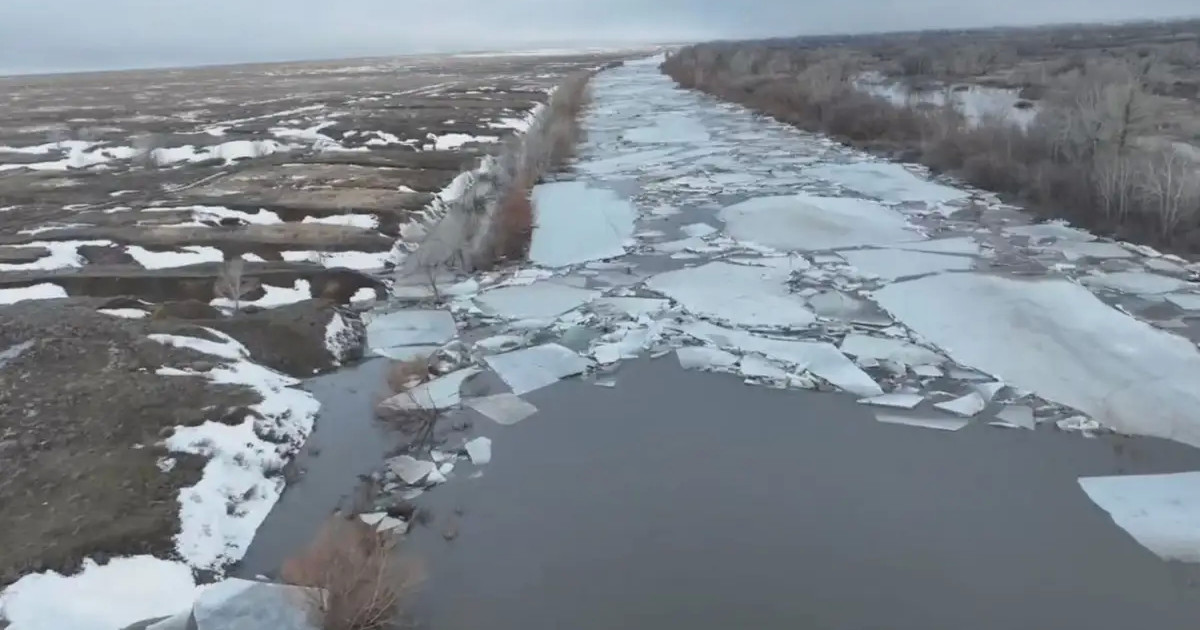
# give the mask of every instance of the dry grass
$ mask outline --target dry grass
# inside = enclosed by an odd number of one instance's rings
[[[415,357],[405,361],[392,361],[387,370],[386,379],[389,390],[394,394],[402,393],[427,381],[431,378],[429,357]]]
[[[404,605],[421,581],[423,573],[414,561],[396,556],[394,536],[378,533],[358,520],[348,520],[334,516],[329,520],[308,547],[284,563],[281,574],[283,581],[289,584],[320,589],[322,594],[315,594],[309,604],[322,630],[382,630],[395,627],[401,616]]]

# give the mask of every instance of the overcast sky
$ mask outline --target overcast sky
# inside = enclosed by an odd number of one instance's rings
[[[1200,14],[1199,0],[503,0],[0,0],[0,74],[209,64],[545,46],[602,45],[641,42],[933,28],[1174,17]]]

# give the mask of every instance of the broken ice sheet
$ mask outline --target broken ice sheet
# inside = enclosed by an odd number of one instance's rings
[[[884,337],[877,337],[856,333],[851,333],[845,337],[839,347],[842,352],[856,357],[895,361],[907,365],[931,365],[943,363],[944,359],[935,352],[905,341]]]
[[[857,402],[870,405],[908,409],[912,409],[921,403],[925,398],[919,394],[903,393],[887,393],[883,395],[860,399]]]
[[[610,310],[622,313],[634,318],[644,315],[654,315],[666,310],[669,306],[669,300],[654,298],[624,297],[605,297],[596,300],[592,305],[598,309]]]
[[[476,465],[483,465],[490,462],[492,455],[492,441],[486,437],[477,437],[465,443],[465,449],[472,463]]]
[[[455,322],[450,312],[443,310],[404,310],[394,312],[374,315],[366,325],[369,346],[376,351],[405,346],[438,345],[450,340],[458,333]]]
[[[1152,295],[1173,292],[1187,287],[1188,283],[1182,280],[1168,276],[1141,271],[1125,271],[1127,272],[1104,273],[1081,278],[1081,282],[1087,286],[1100,288],[1138,295]]]
[[[793,251],[822,250],[920,240],[922,236],[914,231],[903,215],[889,208],[868,200],[836,197],[822,197],[805,194],[754,198],[722,209],[719,216],[726,225],[726,232],[735,239],[776,249]]]
[[[487,312],[509,319],[552,319],[598,297],[600,292],[572,287],[550,282],[538,282],[529,285],[509,286],[488,290],[476,296],[475,301]]]
[[[760,356],[751,354],[743,356],[739,365],[738,370],[743,378],[754,379],[761,379],[777,381],[787,380],[788,372],[771,363]]]
[[[712,371],[721,371],[729,369],[738,362],[738,357],[731,353],[715,348],[704,346],[687,346],[676,349],[677,360],[682,368],[689,369]]]
[[[680,231],[688,237],[703,237],[717,232],[718,230],[710,225],[705,223],[691,223],[680,228]]]
[[[736,325],[770,327],[804,327],[816,321],[813,313],[806,308],[801,299],[790,293],[787,284],[791,272],[782,267],[752,267],[721,262],[711,262],[701,266],[662,273],[649,279],[645,286],[679,302],[690,312]]]
[[[1078,480],[1081,488],[1095,504],[1108,513],[1116,525],[1125,531],[1143,546],[1165,560],[1188,562],[1200,562],[1200,471],[1168,474],[1092,477],[1083,477]]]
[[[485,361],[510,388],[515,395],[521,395],[552,384],[566,377],[581,374],[591,366],[591,362],[559,344],[549,343],[541,345],[486,357]]]
[[[388,469],[407,484],[412,485],[419,483],[436,470],[436,465],[429,461],[418,460],[408,455],[401,455],[387,460]]]
[[[1193,311],[1200,310],[1200,294],[1184,293],[1172,293],[1164,296],[1165,300],[1183,310]]]
[[[975,265],[972,257],[955,255],[891,249],[864,249],[843,251],[839,252],[847,262],[858,270],[886,280],[893,280],[904,277],[917,276],[940,272],[969,270]]]
[[[1036,429],[1036,423],[1032,408],[1024,405],[1007,405],[996,415],[996,419],[1000,422],[1016,427],[1028,429]]]
[[[977,392],[973,392],[952,400],[936,403],[933,407],[963,417],[973,417],[982,411],[986,406],[986,402],[983,397]]]
[[[879,422],[951,431],[956,431],[967,425],[969,421],[965,419],[940,416],[922,415],[909,416],[885,412],[876,412],[876,418]]]
[[[923,179],[905,169],[903,165],[889,162],[859,162],[846,164],[827,164],[805,169],[804,174],[836,183],[849,190],[888,202],[924,202],[930,204],[939,204],[968,197],[968,192]]]
[[[610,190],[591,187],[582,182],[571,181],[540,184],[533,188],[533,202],[538,211],[529,252],[529,259],[536,264],[548,267],[563,267],[584,262],[623,256],[625,243],[631,239],[637,214],[636,208],[629,202]]]
[[[537,412],[537,408],[530,403],[511,393],[502,393],[489,396],[474,398],[467,401],[466,405],[483,415],[502,425],[511,425],[527,418]]]
[[[455,407],[461,402],[460,393],[462,383],[482,370],[478,368],[468,367],[447,374],[397,394],[383,401],[380,406],[384,408],[398,411],[425,410],[442,410]]]

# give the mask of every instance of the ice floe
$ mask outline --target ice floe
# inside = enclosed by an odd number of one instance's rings
[[[464,404],[501,425],[511,425],[527,418],[537,412],[537,408],[514,394],[508,393],[502,393],[494,395],[470,399]]]
[[[900,164],[884,162],[858,162],[856,163],[819,165],[804,170],[806,175],[830,181],[859,194],[889,202],[922,202],[930,204],[940,204],[969,197],[968,193],[962,190],[928,181],[915,175]]]
[[[889,285],[873,294],[878,303],[924,338],[947,351],[956,362],[989,372],[1011,385],[1081,411],[1119,431],[1174,439],[1200,447],[1200,422],[1194,412],[1200,405],[1200,391],[1190,385],[1200,379],[1200,354],[1190,341],[1150,326],[1109,307],[1079,285],[1060,279],[1017,279],[973,273],[935,275]]]
[[[485,312],[509,319],[551,319],[599,297],[600,291],[581,289],[551,282],[537,282],[533,284],[502,287],[485,291],[474,297],[475,301]]]
[[[792,195],[755,198],[723,208],[719,216],[725,223],[728,234],[737,240],[751,242],[775,249],[799,251],[834,249],[920,240],[922,236],[909,224],[902,214],[872,201],[859,199],[796,194]]]
[[[888,249],[840,250],[840,255],[852,266],[873,276],[887,280],[947,271],[968,270],[974,266],[974,261],[971,257],[924,252]]]
[[[388,352],[400,347],[440,345],[452,339],[457,333],[457,328],[454,318],[448,310],[402,310],[393,312],[373,315],[366,326],[368,346],[376,353],[388,356]]]
[[[875,414],[877,421],[889,424],[897,424],[916,427],[927,428],[950,431],[956,431],[970,424],[968,420],[960,418],[926,415],[903,415],[898,413],[879,412]]]
[[[592,187],[584,183],[571,181],[540,184],[534,188],[532,196],[536,214],[536,220],[529,255],[530,262],[548,267],[563,267],[589,261],[616,257],[625,254],[624,246],[632,239],[637,212],[633,205],[610,190]]]
[[[816,318],[800,298],[790,293],[786,283],[790,276],[788,269],[777,267],[753,267],[716,261],[701,266],[663,273],[650,278],[646,283],[648,288],[675,300],[692,313],[734,325],[775,328],[803,328],[814,322]]]
[[[486,357],[485,362],[510,388],[515,395],[521,395],[552,384],[564,378],[580,374],[587,370],[592,364],[586,359],[559,344],[548,343],[541,345]]]
[[[1082,489],[1093,502],[1110,515],[1114,522],[1142,545],[1163,559],[1187,562],[1200,562],[1200,471],[1170,474],[1088,477],[1078,479]]]

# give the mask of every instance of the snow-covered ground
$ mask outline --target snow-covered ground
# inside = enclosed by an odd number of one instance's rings
[[[449,291],[446,310],[381,316],[369,337],[377,352],[391,356],[427,354],[461,330],[488,325],[491,336],[468,343],[471,367],[491,370],[517,395],[500,405],[491,400],[464,398],[463,404],[495,413],[501,423],[515,422],[531,413],[519,397],[569,376],[593,373],[597,385],[611,385],[602,374],[625,358],[674,354],[682,367],[729,373],[752,385],[844,391],[872,408],[880,422],[949,431],[1067,430],[1085,437],[1107,430],[1163,437],[1200,447],[1200,393],[1189,385],[1200,378],[1200,353],[1185,335],[1200,298],[1194,279],[1200,267],[1141,246],[1108,242],[1060,223],[1038,224],[987,193],[933,180],[919,167],[883,162],[703,96],[675,89],[649,59],[601,75],[594,80],[595,99],[574,180],[540,185],[534,192],[538,215],[529,265],[521,270],[478,275]],[[1143,498],[1133,506],[1127,486],[1081,481],[1089,496],[1151,550],[1175,558],[1181,545],[1200,546],[1200,523],[1182,517],[1200,508],[1195,492],[1178,492],[1179,477],[1133,479]],[[453,403],[454,393],[437,383],[437,399]],[[454,382],[474,375],[458,371]]]

